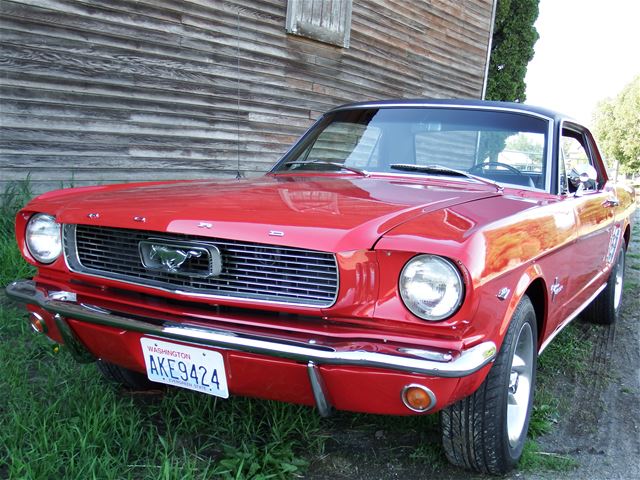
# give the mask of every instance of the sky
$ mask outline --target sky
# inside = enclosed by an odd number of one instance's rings
[[[535,24],[540,37],[535,46],[535,56],[529,64],[526,79],[526,103],[550,108],[562,112],[590,125],[593,111],[600,100],[615,97],[635,76],[640,75],[640,0],[540,0],[538,20]]]

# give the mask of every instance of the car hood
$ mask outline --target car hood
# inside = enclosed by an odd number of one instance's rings
[[[398,177],[348,177],[325,176],[305,177],[293,176],[267,176],[251,180],[205,181],[190,181],[94,187],[44,195],[30,206],[55,215],[59,222],[161,231],[298,247],[332,252],[370,249],[385,232],[424,213],[479,199],[497,195],[496,191],[487,186],[470,183],[416,180]]]

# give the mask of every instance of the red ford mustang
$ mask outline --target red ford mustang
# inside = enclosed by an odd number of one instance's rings
[[[493,474],[510,470],[522,453],[532,406],[537,356],[560,330],[582,311],[598,323],[614,323],[621,305],[625,250],[630,238],[634,191],[611,183],[591,134],[582,126],[551,111],[516,104],[469,101],[416,101],[363,103],[339,107],[325,114],[264,177],[245,181],[188,181],[85,187],[50,192],[31,201],[16,217],[17,241],[25,258],[39,269],[35,278],[8,285],[7,295],[28,305],[32,327],[66,346],[78,361],[95,361],[105,376],[137,389],[158,382],[219,396],[240,395],[314,405],[322,416],[334,409],[401,415],[440,411],[444,449],[451,463]]]

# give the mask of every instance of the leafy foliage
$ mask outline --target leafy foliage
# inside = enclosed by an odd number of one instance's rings
[[[539,37],[534,25],[538,15],[538,6],[539,0],[497,0],[495,20],[490,59],[486,96],[487,100],[524,102],[526,85],[524,81],[529,61],[533,58],[535,43]]]
[[[617,97],[599,102],[594,115],[594,130],[605,155],[620,162],[621,170],[628,173],[640,172],[640,75],[626,85]]]

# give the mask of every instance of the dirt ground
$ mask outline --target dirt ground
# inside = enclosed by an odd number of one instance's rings
[[[630,480],[640,479],[640,227],[636,226],[628,252],[622,314],[617,324],[610,326],[590,325],[576,319],[584,336],[593,346],[589,361],[584,370],[578,374],[559,376],[553,379],[552,389],[560,400],[559,417],[552,431],[536,440],[540,452],[547,456],[570,458],[576,463],[576,467],[561,471],[517,470],[502,478],[532,480],[587,479],[600,480],[619,479]],[[438,442],[437,429],[432,424],[426,437],[413,431],[404,434],[383,426],[378,430],[361,425],[353,427],[353,419],[346,415],[331,422],[325,455],[313,462],[305,478],[316,480],[329,478],[338,479],[375,479],[424,478],[444,480],[460,479],[473,480],[485,478],[450,466],[432,453],[433,461],[430,466],[428,454],[416,460],[414,448],[420,442]],[[636,214],[636,224],[640,226],[640,209]]]

